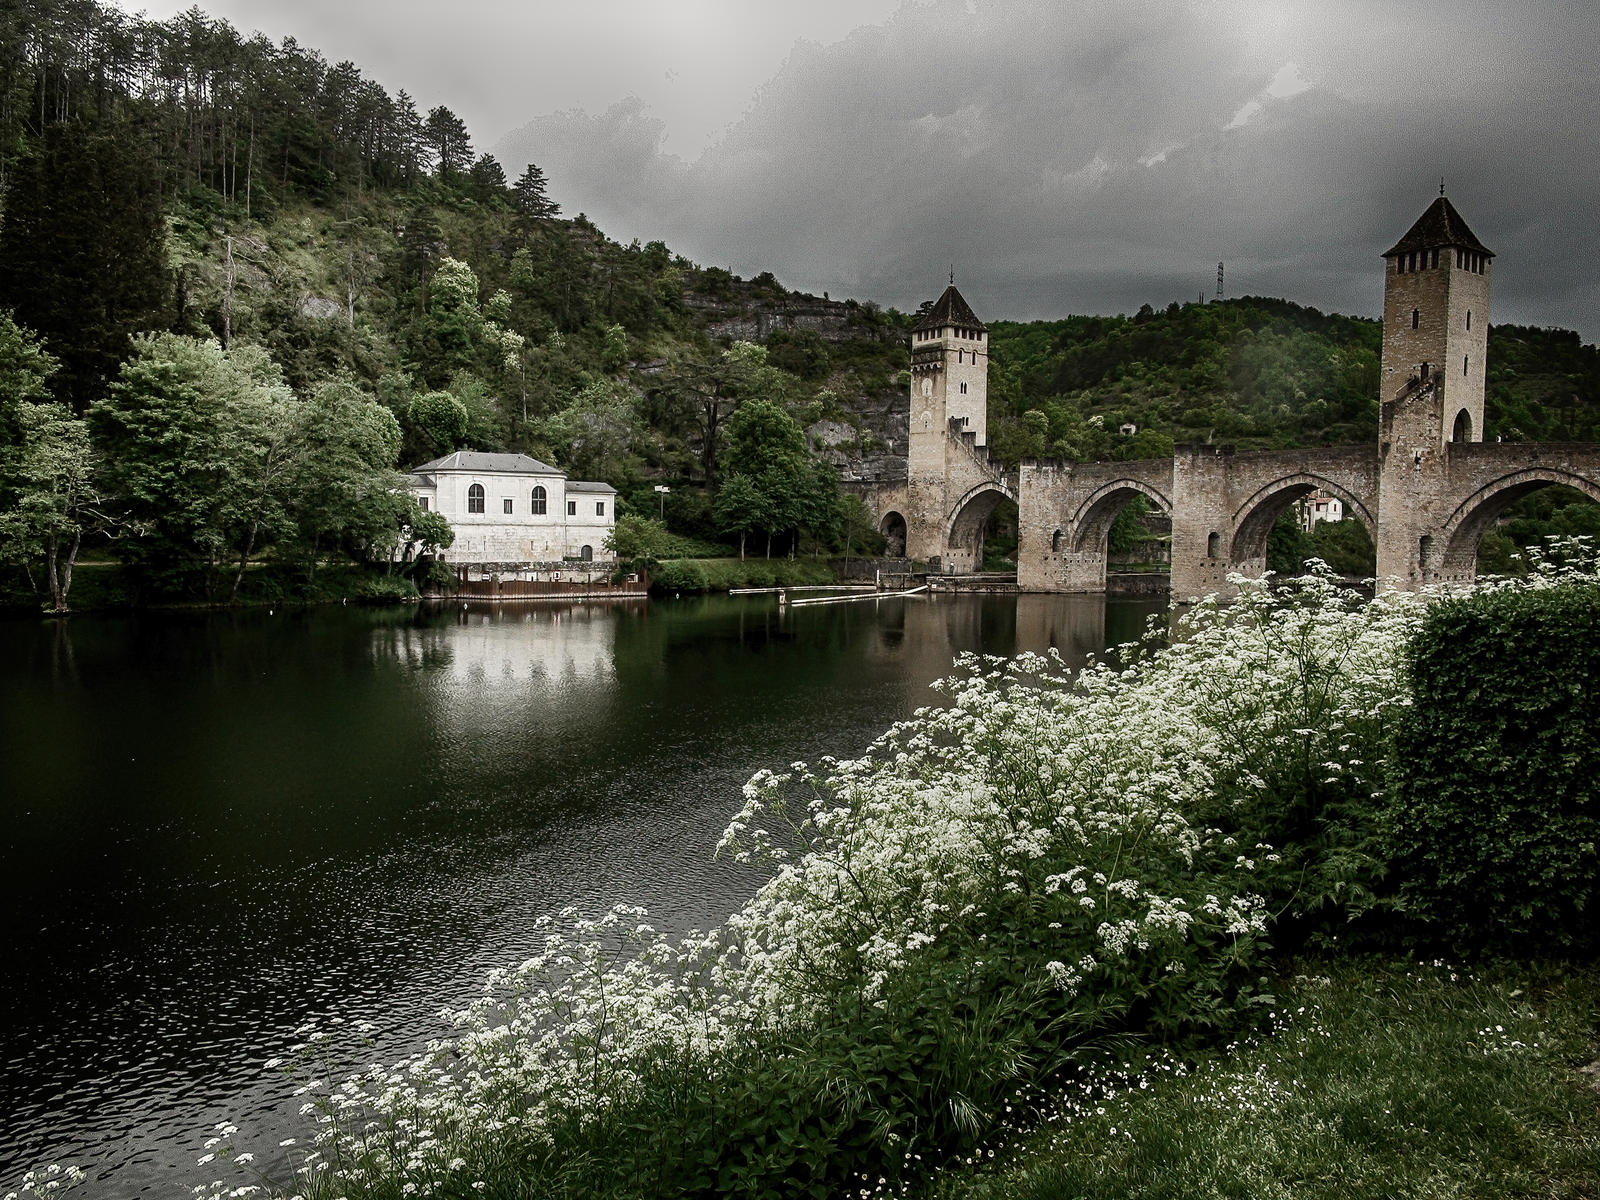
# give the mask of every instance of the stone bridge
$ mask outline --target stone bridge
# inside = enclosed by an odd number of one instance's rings
[[[1228,591],[1228,574],[1259,575],[1265,568],[1269,530],[1290,505],[1315,494],[1339,499],[1347,516],[1363,522],[1376,545],[1379,587],[1404,589],[1473,579],[1479,540],[1508,506],[1535,490],[1563,483],[1600,502],[1600,444],[1488,444],[1482,441],[1490,276],[1493,258],[1442,194],[1385,257],[1385,309],[1378,438],[1366,446],[1234,453],[1228,446],[1182,446],[1171,460],[1081,463],[1028,460],[1012,473],[989,461],[986,449],[987,331],[952,284],[913,329],[907,478],[875,488],[867,496],[892,547],[947,574],[970,573],[982,562],[982,528],[997,504],[1008,498],[1019,508],[1018,582],[1023,591],[1094,592],[1105,588],[1108,534],[1117,514],[1137,495],[1171,519],[1171,591],[1180,599]]]

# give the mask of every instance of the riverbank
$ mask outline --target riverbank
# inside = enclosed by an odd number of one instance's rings
[[[1051,1097],[1039,1125],[1003,1133],[962,1166],[945,1171],[926,1193],[935,1200],[1216,1200],[1244,1196],[1268,1200],[1387,1200],[1396,1196],[1581,1197],[1600,1195],[1600,977],[1594,967],[1505,963],[1483,967],[1358,957],[1299,960],[1274,984],[1278,1002],[1264,1026],[1224,1054],[1195,1058],[1148,1050],[1107,1054],[1085,1071],[1089,1079]]]

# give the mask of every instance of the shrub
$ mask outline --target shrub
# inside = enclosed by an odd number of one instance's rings
[[[1438,604],[1409,650],[1412,704],[1397,730],[1391,762],[1390,800],[1397,856],[1406,875],[1404,893],[1419,915],[1460,946],[1515,951],[1595,951],[1600,943],[1600,586],[1496,590]]]
[[[382,575],[366,575],[356,580],[350,591],[352,598],[364,603],[402,603],[418,600],[419,594],[416,585],[409,579],[402,576]]]

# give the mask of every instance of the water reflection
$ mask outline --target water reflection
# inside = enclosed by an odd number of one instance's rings
[[[282,1082],[260,1069],[302,1019],[328,1013],[373,1019],[389,1032],[379,1052],[393,1056],[434,1031],[435,1009],[470,995],[485,970],[526,954],[532,918],[571,902],[592,910],[618,900],[647,904],[669,931],[720,921],[757,883],[749,874],[712,861],[711,850],[752,771],[802,758],[859,753],[885,726],[934,699],[927,689],[959,652],[1057,648],[1072,662],[1134,634],[1149,608],[1062,597],[910,598],[779,611],[772,597],[717,598],[662,604],[521,606],[77,620],[0,625],[0,752],[8,783],[0,809],[0,887],[9,917],[0,930],[0,988],[10,1001],[0,1041],[0,1191],[37,1161],[76,1161],[100,1176],[80,1196],[169,1195],[197,1180],[193,1163],[205,1124],[236,1119],[265,1148],[300,1128]]]

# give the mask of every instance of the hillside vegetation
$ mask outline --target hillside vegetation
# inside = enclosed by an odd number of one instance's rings
[[[76,549],[117,558],[140,598],[225,598],[256,560],[295,565],[285,587],[306,587],[319,562],[341,558],[373,570],[410,570],[448,531],[406,544],[412,509],[386,500],[396,471],[458,447],[522,452],[620,488],[622,514],[659,514],[674,535],[779,554],[879,548],[869,519],[839,493],[836,468],[870,478],[904,469],[906,336],[913,317],[874,304],[792,292],[767,273],[750,280],[685,259],[658,241],[620,245],[550,194],[537,164],[501,164],[473,149],[471,133],[447,106],[427,109],[290,39],[278,45],[192,9],[164,23],[128,15],[94,0],[31,0],[0,12],[0,520],[0,551],[12,595],[66,590]],[[992,327],[991,446],[996,457],[1149,458],[1189,440],[1266,447],[1369,441],[1375,434],[1380,325],[1276,300],[1251,298]],[[1487,436],[1511,439],[1600,438],[1600,355],[1566,330],[1493,329]],[[181,436],[143,398],[174,371],[221,403],[212,427]],[[330,396],[368,430],[358,462],[326,462]],[[786,414],[758,424],[773,439],[728,456],[726,433],[736,411],[758,397]],[[195,517],[183,531],[150,506],[158,478],[184,482]],[[1551,514],[1519,513],[1537,537]],[[131,424],[106,406],[147,414]]]

